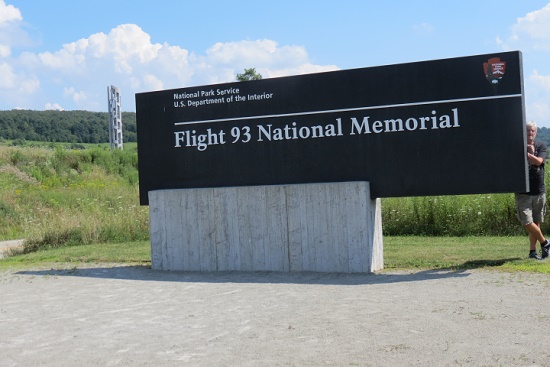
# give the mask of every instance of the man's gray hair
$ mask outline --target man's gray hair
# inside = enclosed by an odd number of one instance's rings
[[[534,121],[530,121],[526,123],[526,127],[529,128],[534,128],[535,131],[537,131],[537,126],[535,122]]]

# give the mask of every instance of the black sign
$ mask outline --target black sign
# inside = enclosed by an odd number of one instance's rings
[[[140,195],[141,204],[148,205],[148,191],[162,189],[357,181],[370,181],[372,197],[441,195],[527,191],[522,70],[520,51],[493,54],[249,81],[136,94]]]

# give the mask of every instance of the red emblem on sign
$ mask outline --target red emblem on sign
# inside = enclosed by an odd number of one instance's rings
[[[498,84],[499,80],[504,76],[506,68],[506,62],[501,60],[497,57],[488,60],[487,62],[483,63],[483,67],[487,80],[493,84]]]

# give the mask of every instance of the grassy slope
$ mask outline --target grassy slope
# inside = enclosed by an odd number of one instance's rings
[[[38,245],[82,244],[144,240],[148,238],[148,208],[139,206],[137,182],[137,154],[130,149],[112,153],[107,149],[95,147],[87,150],[74,150],[46,147],[14,147],[0,146],[0,240],[17,239],[22,238],[33,241]]]

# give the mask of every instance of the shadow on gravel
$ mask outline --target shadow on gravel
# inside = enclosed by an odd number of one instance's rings
[[[517,257],[515,258],[502,259],[484,260],[476,260],[468,261],[455,268],[458,269],[474,269],[492,267],[498,267],[504,265],[505,263],[514,261],[521,260],[521,258]]]
[[[143,281],[174,282],[205,283],[256,283],[297,284],[346,285],[381,284],[391,283],[424,281],[466,277],[470,274],[463,270],[436,270],[414,271],[400,271],[369,274],[361,274],[302,272],[241,272],[233,271],[211,272],[157,271],[147,266],[116,266],[114,267],[80,268],[64,270],[32,270],[16,272],[20,275],[25,275],[51,277],[58,277],[62,276]]]

